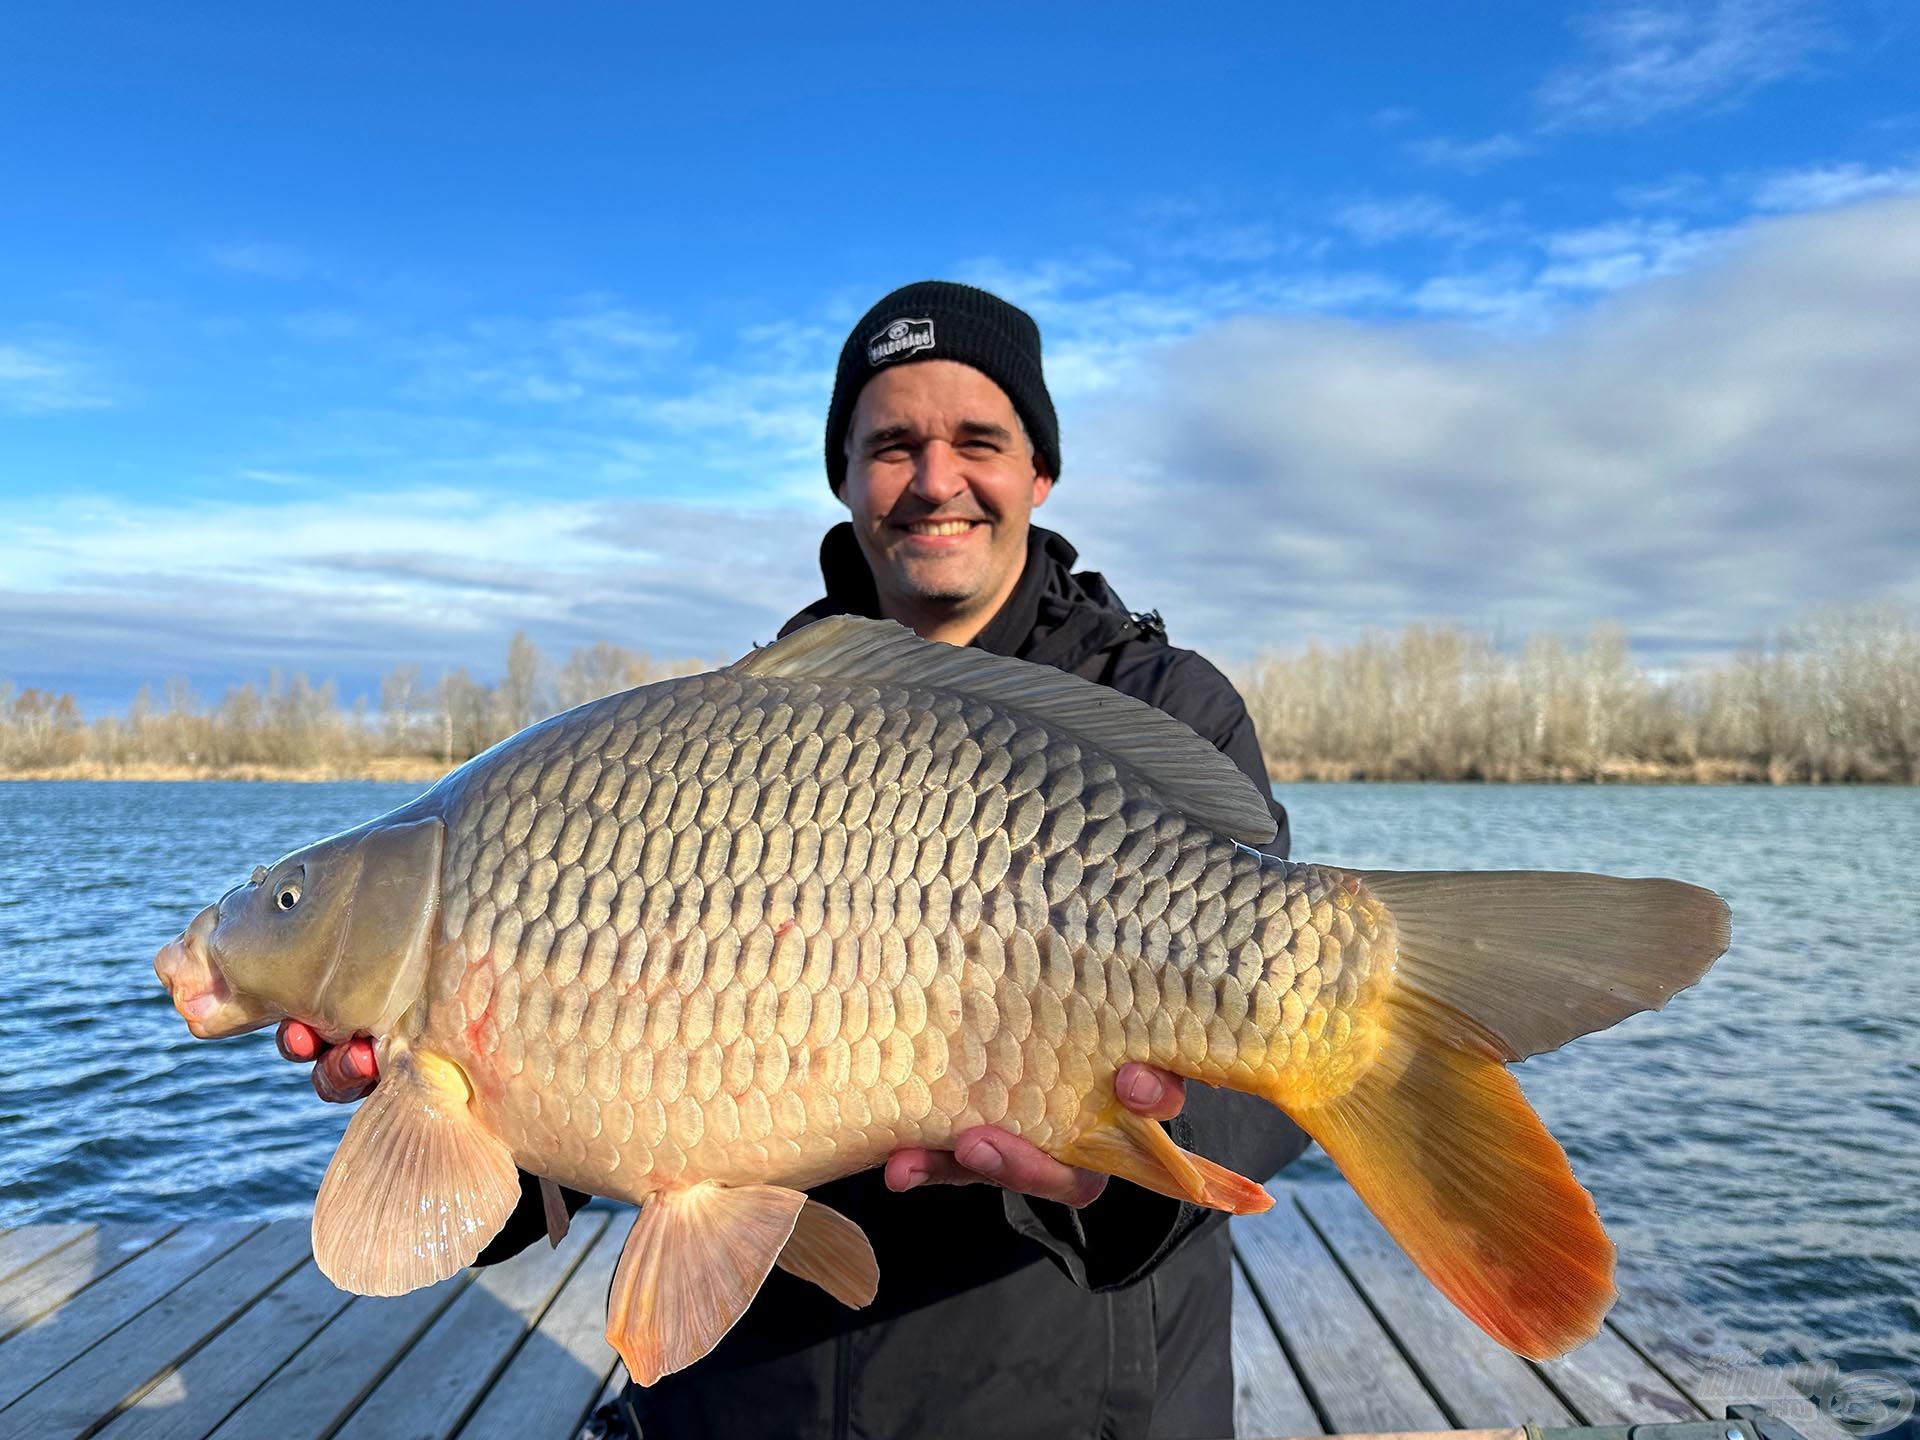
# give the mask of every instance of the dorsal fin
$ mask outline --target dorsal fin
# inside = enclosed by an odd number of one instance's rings
[[[732,672],[755,677],[889,684],[945,691],[1025,713],[1135,770],[1173,809],[1234,839],[1254,846],[1272,840],[1278,829],[1265,798],[1236,765],[1184,723],[1139,700],[1059,670],[974,649],[927,641],[893,621],[841,616],[814,622],[732,664]]]

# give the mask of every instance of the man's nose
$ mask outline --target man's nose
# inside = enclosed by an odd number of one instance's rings
[[[913,484],[914,493],[931,504],[938,505],[962,493],[967,489],[962,460],[954,448],[943,441],[935,440],[922,446],[918,454]]]

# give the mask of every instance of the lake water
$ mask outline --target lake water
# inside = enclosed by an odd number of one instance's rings
[[[1419,786],[1284,786],[1300,858],[1388,868],[1541,868],[1670,875],[1716,888],[1734,909],[1734,946],[1701,986],[1671,1006],[1522,1065],[1521,1080],[1590,1189],[1625,1258],[1653,1266],[1728,1328],[1760,1350],[1920,1376],[1920,912],[1920,791]],[[98,783],[0,784],[0,1223],[297,1214],[307,1210],[348,1113],[314,1099],[303,1069],[278,1060],[268,1032],[217,1045],[192,1042],[151,972],[153,950],[256,864],[403,802],[417,786]],[[1313,1156],[1293,1172],[1310,1179],[1332,1171]]]

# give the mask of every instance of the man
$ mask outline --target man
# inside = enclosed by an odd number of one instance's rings
[[[1228,1232],[1216,1214],[1061,1164],[1010,1133],[982,1126],[960,1136],[952,1153],[905,1148],[881,1169],[820,1187],[819,1198],[861,1225],[873,1242],[883,1280],[874,1306],[854,1313],[778,1269],[740,1323],[707,1359],[643,1392],[630,1386],[625,1402],[647,1437],[864,1436],[1224,1437],[1233,1433]],[[827,594],[789,621],[782,634],[830,614],[895,618],[924,637],[1052,665],[1145,700],[1192,725],[1269,793],[1258,740],[1238,694],[1206,660],[1169,645],[1157,616],[1130,614],[1098,574],[1073,572],[1074,548],[1030,521],[1061,473],[1057,421],[1043,378],[1039,331],[1027,314],[982,290],[928,281],[889,294],[855,326],[842,351],[826,427],[827,477],[852,518],[828,531],[820,553]],[[1167,1122],[1176,1143],[1256,1178],[1271,1174],[1303,1149],[1306,1137],[1277,1111],[1250,1097],[1201,1090],[1188,1097],[1178,1077],[1130,1064],[1115,1078],[1118,1098],[1137,1112]],[[314,1083],[328,1098],[356,1098],[372,1085],[372,1051],[356,1041],[319,1057]],[[505,1258],[544,1233],[536,1187],[529,1180],[522,1206],[479,1263]],[[290,1059],[316,1058],[313,1032],[288,1024],[281,1042]],[[1288,818],[1276,802],[1276,854],[1287,850]]]

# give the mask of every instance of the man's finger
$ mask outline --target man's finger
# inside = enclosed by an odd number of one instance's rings
[[[1184,1081],[1182,1077],[1139,1062],[1129,1062],[1120,1068],[1115,1077],[1115,1094],[1128,1109],[1146,1118],[1165,1121],[1178,1115],[1184,1104]]]
[[[372,1088],[377,1079],[377,1067],[371,1042],[363,1036],[327,1049],[313,1068],[313,1086],[321,1098],[332,1103],[345,1103],[363,1098]]]
[[[290,1061],[303,1063],[315,1059],[324,1046],[317,1032],[303,1022],[292,1019],[282,1019],[276,1031],[276,1046],[282,1057]]]
[[[883,1175],[888,1188],[897,1192],[903,1192],[925,1184],[973,1184],[986,1183],[983,1177],[958,1164],[952,1152],[910,1147],[895,1151],[889,1158]]]
[[[1065,1165],[1024,1140],[996,1127],[982,1126],[965,1131],[956,1143],[954,1157],[961,1166],[999,1185],[1034,1197],[1054,1200],[1078,1208],[1092,1202],[1104,1190],[1106,1176]]]

